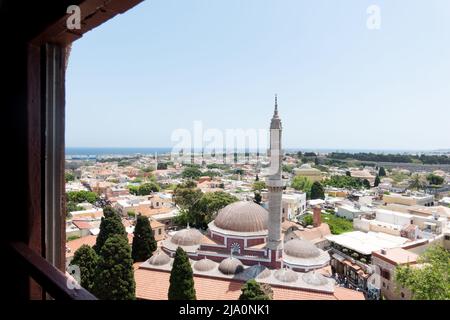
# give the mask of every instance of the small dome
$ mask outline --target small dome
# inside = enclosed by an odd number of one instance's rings
[[[300,258],[312,258],[320,256],[320,252],[318,248],[308,240],[301,239],[294,239],[287,241],[284,245],[284,253],[290,256]]]
[[[152,265],[156,265],[158,266],[167,264],[170,260],[170,257],[166,254],[160,250],[159,250],[149,258],[148,263]]]
[[[172,243],[182,246],[189,246],[196,245],[200,244],[203,236],[201,232],[198,230],[194,228],[187,228],[176,232],[172,237],[171,240]]]
[[[306,163],[307,164],[302,164],[300,167],[300,169],[311,169],[312,168],[310,164]]]
[[[317,286],[319,286],[328,284],[328,281],[323,275],[319,273],[314,271],[310,271],[310,272],[303,274],[302,279],[304,282],[310,285]]]
[[[280,269],[274,272],[274,277],[278,280],[282,282],[295,282],[298,278],[298,277],[297,273],[287,268],[282,268],[284,269]]]
[[[238,259],[231,257],[224,259],[219,265],[219,269],[222,273],[227,274],[236,274],[242,272],[244,269],[242,262]]]
[[[230,204],[220,210],[217,215],[213,223],[218,227],[225,230],[241,232],[255,232],[262,231],[267,229],[268,211],[261,206],[251,201],[239,201]]]
[[[204,272],[209,271],[214,269],[217,265],[218,264],[213,261],[207,258],[196,261],[194,264],[194,269],[198,271]]]

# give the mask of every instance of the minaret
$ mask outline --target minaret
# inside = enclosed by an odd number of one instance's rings
[[[268,235],[267,248],[270,249],[270,253],[272,261],[276,261],[280,257],[281,243],[281,227],[282,205],[282,192],[285,184],[282,178],[282,158],[283,154],[282,149],[282,124],[278,114],[277,95],[275,95],[275,107],[273,116],[271,120],[270,129],[270,147],[269,151],[270,155],[270,174],[266,181],[269,192],[269,208]]]

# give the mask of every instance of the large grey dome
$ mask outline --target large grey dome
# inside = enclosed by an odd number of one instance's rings
[[[298,277],[297,273],[287,268],[283,268],[274,272],[274,277],[278,280],[282,282],[295,282],[298,278]]]
[[[182,246],[189,246],[196,245],[200,244],[203,237],[202,233],[198,230],[194,228],[187,228],[176,232],[172,237],[171,240],[172,243]]]
[[[227,274],[236,274],[241,272],[244,270],[244,266],[240,260],[233,257],[231,257],[224,259],[219,265],[219,269],[222,273]]]
[[[214,269],[217,265],[218,264],[213,261],[207,258],[196,261],[194,264],[194,269],[198,271],[204,272],[209,271]]]
[[[214,224],[221,229],[240,232],[255,232],[262,231],[267,229],[268,211],[261,206],[251,201],[239,201],[228,205],[219,211],[214,221]]]
[[[300,258],[314,258],[320,256],[320,250],[313,244],[309,241],[296,238],[298,239],[294,239],[287,241],[284,245],[284,253],[290,256]]]
[[[316,286],[326,285],[328,282],[328,280],[321,274],[317,272],[313,271],[312,271],[302,275],[302,279],[305,283]]]
[[[148,263],[152,265],[158,265],[156,266],[168,264],[170,260],[170,257],[166,254],[160,250],[159,250],[149,258]]]

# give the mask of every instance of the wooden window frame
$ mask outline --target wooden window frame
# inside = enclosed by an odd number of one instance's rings
[[[74,0],[73,4],[79,5],[81,14],[81,30],[70,30],[66,28],[66,21],[69,16],[66,12],[61,12],[61,17],[27,43],[27,103],[28,203],[28,238],[26,242],[11,243],[10,247],[25,267],[29,277],[28,298],[33,299],[46,299],[49,292],[53,298],[84,299],[96,298],[83,289],[78,291],[65,292],[66,285],[65,268],[65,183],[64,179],[65,149],[64,133],[65,129],[65,71],[71,43],[79,38],[84,34],[115,16],[132,8],[144,0],[83,0]]]

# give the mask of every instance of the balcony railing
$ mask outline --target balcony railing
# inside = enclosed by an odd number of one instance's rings
[[[97,300],[95,296],[83,288],[69,288],[68,283],[72,280],[66,275],[38,254],[29,248],[25,243],[19,242],[10,243],[10,247],[19,261],[25,268],[29,275],[52,297],[57,300]]]

